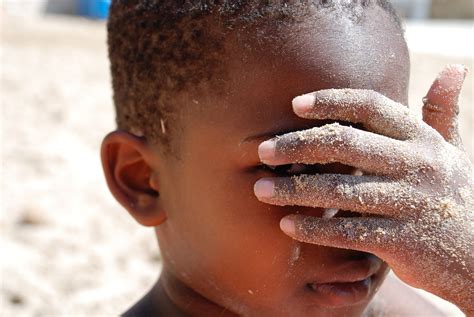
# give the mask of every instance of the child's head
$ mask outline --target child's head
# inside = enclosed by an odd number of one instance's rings
[[[325,124],[299,118],[292,112],[291,100],[301,94],[328,88],[361,88],[374,90],[406,105],[409,70],[408,53],[399,22],[390,5],[381,0],[299,1],[196,1],[148,0],[134,1],[118,0],[113,3],[109,24],[109,44],[115,103],[119,128],[127,132],[113,133],[105,139],[102,153],[106,177],[113,194],[142,225],[155,226],[165,269],[184,284],[209,300],[238,314],[284,315],[291,311],[294,316],[357,314],[364,309],[388,269],[380,260],[363,253],[304,244],[292,240],[280,230],[279,221],[284,215],[298,211],[307,214],[322,215],[318,208],[282,207],[263,204],[253,195],[253,185],[259,178],[290,173],[281,168],[275,172],[261,165],[256,151],[259,143],[275,135]],[[370,286],[357,291],[337,294],[311,290],[311,283],[327,283],[364,278],[373,273]],[[348,167],[331,165],[318,168],[320,172],[348,173]]]

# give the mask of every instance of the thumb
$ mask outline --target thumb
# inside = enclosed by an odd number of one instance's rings
[[[439,75],[432,85],[427,95],[423,100],[424,104],[423,109],[423,120],[429,125],[436,130],[443,136],[445,140],[458,147],[462,147],[462,143],[458,129],[458,121],[459,107],[458,102],[460,93],[466,76],[468,71],[463,65],[448,65]]]

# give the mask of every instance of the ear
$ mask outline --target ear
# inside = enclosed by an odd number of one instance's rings
[[[141,224],[145,226],[158,226],[166,220],[166,214],[159,198],[159,189],[158,174],[151,165],[160,165],[156,161],[156,156],[144,138],[138,137],[123,131],[114,131],[106,136],[101,147],[101,157],[103,169],[108,186],[111,192],[118,202]]]

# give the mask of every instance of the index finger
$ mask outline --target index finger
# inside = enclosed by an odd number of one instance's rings
[[[407,140],[412,139],[424,133],[424,124],[410,113],[407,107],[388,98],[372,90],[352,89],[330,89],[315,92],[297,97],[293,101],[293,110],[298,116],[309,119],[330,120],[338,120],[347,121],[355,123],[362,123],[367,130],[399,140]]]

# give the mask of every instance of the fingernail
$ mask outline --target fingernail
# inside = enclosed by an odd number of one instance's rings
[[[298,114],[303,114],[309,111],[313,106],[315,102],[315,99],[314,95],[310,94],[306,94],[297,97],[293,99],[292,103],[294,112]]]
[[[465,65],[461,64],[451,64],[446,67],[447,71],[454,70],[465,75],[469,72],[469,70]]]
[[[460,89],[468,73],[468,69],[466,66],[459,64],[451,64],[446,66],[444,70],[440,73],[437,79],[438,81],[441,80],[444,82],[448,82],[452,84],[457,85]]]
[[[265,179],[261,179],[256,182],[254,186],[254,192],[257,197],[262,198],[270,198],[274,196],[274,182],[271,180]]]
[[[283,218],[280,222],[280,226],[281,230],[288,234],[293,235],[295,232],[295,224],[293,220],[287,218]]]
[[[269,161],[275,158],[276,148],[276,142],[274,141],[265,141],[259,145],[258,150],[259,157],[261,161]]]

